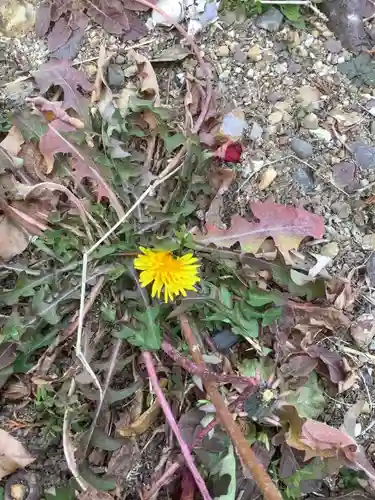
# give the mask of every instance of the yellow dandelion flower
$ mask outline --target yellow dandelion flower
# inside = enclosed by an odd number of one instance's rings
[[[141,271],[140,276],[140,283],[143,288],[153,282],[151,296],[160,298],[164,286],[164,301],[168,303],[169,299],[173,300],[175,296],[181,295],[186,296],[186,290],[195,290],[194,285],[199,281],[198,270],[199,266],[198,261],[191,253],[185,255],[181,257],[176,257],[169,251],[156,250],[139,247],[143,254],[134,259],[134,267]]]

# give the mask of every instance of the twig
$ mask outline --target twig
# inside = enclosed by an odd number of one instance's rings
[[[197,468],[188,446],[183,439],[179,428],[159,383],[155,369],[151,353],[145,350],[142,354],[142,358],[144,362],[153,388],[167,421],[171,428],[179,444],[187,466],[189,469],[204,500],[212,500],[204,481]]]
[[[264,496],[265,500],[282,500],[282,495],[274,484],[271,478],[265,470],[259,463],[254,453],[239,427],[235,421],[224,400],[218,390],[215,382],[211,379],[205,378],[204,383],[207,393],[216,409],[217,416],[231,438],[243,463],[248,469]],[[189,347],[190,352],[195,363],[205,369],[205,364],[200,351],[200,346],[195,339],[187,317],[181,314],[180,319],[181,329]]]
[[[203,379],[208,378],[219,383],[245,384],[253,388],[259,385],[259,379],[252,377],[247,377],[238,375],[214,373],[207,369],[198,365],[184,356],[178,351],[168,342],[165,339],[162,343],[162,349],[167,355],[188,372],[193,375],[197,375]]]
[[[143,491],[143,500],[147,500],[151,499],[155,495],[156,495],[161,488],[169,482],[175,473],[180,468],[181,464],[179,461],[176,461],[168,467],[168,468],[152,487],[149,491]]]

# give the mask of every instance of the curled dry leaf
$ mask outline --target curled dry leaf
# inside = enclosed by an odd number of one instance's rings
[[[20,254],[26,249],[28,245],[30,240],[30,236],[26,232],[26,231],[14,224],[5,214],[0,216],[0,258],[6,261],[10,260],[16,256]]]
[[[60,101],[50,101],[40,96],[39,97],[26,99],[27,101],[35,106],[39,111],[43,112],[49,121],[54,121],[52,120],[58,119],[66,123],[71,125],[77,129],[82,129],[86,126],[80,119],[70,116],[62,107],[64,102]],[[48,119],[52,115],[52,119]]]
[[[17,156],[19,153],[23,144],[25,142],[22,135],[18,129],[13,125],[9,130],[7,136],[1,141],[0,146],[7,151],[13,156]]]
[[[259,190],[264,190],[266,189],[270,186],[277,176],[277,172],[273,167],[269,167],[263,174],[260,181],[258,186]]]
[[[20,468],[24,468],[31,464],[35,460],[24,447],[21,443],[4,430],[0,428],[0,479],[2,479]]]
[[[145,432],[154,424],[160,413],[160,405],[156,399],[151,406],[143,413],[130,425],[119,429],[119,434],[124,437],[130,437],[142,435]]]
[[[15,401],[20,400],[26,398],[30,395],[30,389],[27,384],[26,384],[20,379],[16,380],[13,380],[9,382],[3,391],[3,396],[5,400],[10,401]]]
[[[260,222],[250,222],[238,215],[232,217],[230,229],[221,229],[211,225],[206,225],[207,234],[196,234],[195,239],[203,244],[212,244],[223,247],[228,248],[239,242],[242,250],[251,253],[256,253],[265,239],[272,237],[276,245],[283,255],[286,262],[290,262],[289,250],[296,249],[305,237],[321,238],[324,233],[324,223],[322,218],[303,209],[266,202],[252,202],[250,207],[254,215]]]
[[[141,83],[141,90],[145,95],[146,97],[154,99],[154,105],[159,107],[160,103],[160,93],[158,84],[155,72],[149,60],[144,56],[131,49],[128,53],[129,59],[135,62],[137,66],[138,70],[138,75],[140,79]]]

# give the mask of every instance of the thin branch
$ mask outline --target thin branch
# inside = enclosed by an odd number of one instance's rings
[[[144,362],[153,388],[167,421],[171,428],[179,444],[187,466],[189,469],[204,500],[212,500],[204,481],[197,468],[188,446],[183,439],[179,428],[159,383],[155,369],[151,353],[145,350],[142,354],[142,358]]]
[[[248,469],[264,496],[265,500],[282,500],[282,496],[269,475],[258,461],[252,449],[238,425],[235,421],[224,400],[217,388],[216,382],[208,378],[204,378],[203,380],[207,393],[216,409],[217,415],[221,423],[228,433],[236,447],[239,456],[242,462]],[[200,349],[200,345],[196,342],[193,332],[189,324],[188,318],[184,315],[180,315],[180,321],[181,329],[189,347],[190,352],[195,363],[203,369],[206,368]]]
[[[209,370],[198,365],[184,356],[171,345],[168,341],[164,340],[162,343],[162,350],[174,361],[188,372],[193,375],[199,376],[203,379],[207,378],[214,380],[218,383],[245,384],[248,386],[255,387],[259,385],[259,380],[255,377],[250,377],[228,374],[222,374],[214,373]]]

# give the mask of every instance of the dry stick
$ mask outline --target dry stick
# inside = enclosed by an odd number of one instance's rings
[[[189,469],[204,500],[212,500],[204,481],[201,476],[195,464],[188,446],[183,439],[179,428],[162,390],[160,386],[154,365],[151,353],[145,350],[142,354],[142,358],[145,364],[151,383],[160,405],[171,428],[179,444],[187,466]]]
[[[217,416],[233,441],[242,462],[248,469],[264,496],[265,500],[282,500],[282,495],[273,483],[271,478],[258,461],[257,458],[243,434],[240,428],[234,420],[233,416],[227,407],[223,398],[217,388],[216,383],[211,379],[205,378],[203,380],[207,393],[216,409]],[[190,352],[195,363],[205,369],[206,367],[200,351],[200,346],[195,339],[187,317],[181,314],[180,319],[181,329],[189,347]]]

